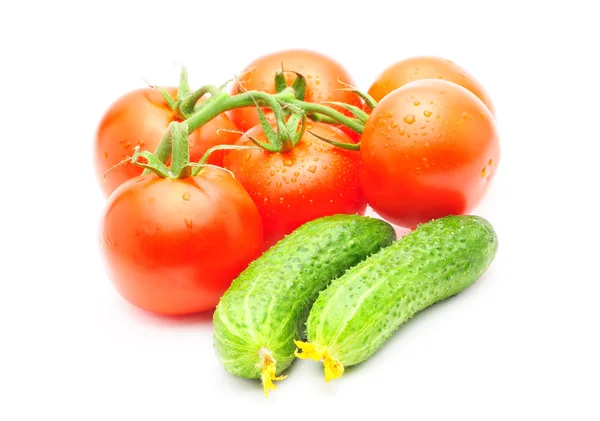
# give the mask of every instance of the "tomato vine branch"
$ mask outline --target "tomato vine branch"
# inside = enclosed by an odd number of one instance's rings
[[[333,124],[341,124],[361,135],[368,115],[362,110],[347,104],[320,104],[303,101],[306,80],[299,73],[292,86],[282,87],[283,74],[279,73],[275,76],[278,83],[278,92],[274,94],[257,91],[245,91],[231,96],[221,88],[211,85],[206,85],[190,93],[187,86],[187,73],[182,69],[180,91],[183,87],[183,96],[180,92],[173,108],[175,115],[180,118],[187,127],[187,134],[191,133],[222,113],[236,108],[257,107],[260,120],[268,140],[267,144],[255,143],[264,149],[275,152],[287,152],[295,147],[306,127],[306,119]],[[167,131],[153,154],[160,162],[166,163],[172,155],[173,149],[172,135]],[[263,113],[262,108],[270,109],[274,116],[276,132]],[[347,115],[330,105],[352,112],[353,117]],[[369,96],[369,107],[374,103]],[[146,169],[143,173],[148,173],[151,169]],[[358,144],[352,149],[359,149]],[[205,101],[201,100],[208,95]]]

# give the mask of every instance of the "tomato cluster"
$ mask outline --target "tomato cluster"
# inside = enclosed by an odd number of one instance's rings
[[[211,108],[212,96],[240,97],[247,92],[279,93],[274,76],[281,71],[288,87],[299,77],[305,82],[301,98],[276,97],[283,103],[285,122],[294,119],[290,110],[307,110],[292,149],[262,150],[253,145],[266,145],[280,126],[266,103],[232,107],[216,114],[189,133],[189,162],[198,162],[213,145],[245,147],[212,153],[203,168],[183,177],[162,177],[158,174],[141,174],[151,163],[147,156],[135,164],[127,160],[140,149],[155,151],[165,142],[166,127],[201,112],[204,103],[200,100],[189,116],[178,108],[177,88],[135,90],[113,102],[98,125],[95,148],[95,168],[104,193],[109,197],[102,225],[101,246],[109,275],[117,290],[134,305],[161,314],[181,314],[213,309],[233,279],[263,251],[306,222],[331,214],[364,214],[368,203],[384,219],[406,228],[449,214],[466,214],[480,202],[496,172],[500,153],[492,101],[479,83],[460,66],[438,57],[417,57],[395,63],[378,76],[366,95],[358,92],[348,71],[328,56],[305,50],[289,50],[260,57],[247,66],[228,92],[212,92],[204,108]],[[310,103],[330,107],[331,112],[321,113]]]

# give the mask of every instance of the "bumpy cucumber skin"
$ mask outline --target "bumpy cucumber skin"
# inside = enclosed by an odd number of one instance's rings
[[[302,226],[275,245],[256,260],[234,281],[219,302],[213,317],[215,349],[219,358],[227,371],[238,376],[248,378],[261,378],[260,351],[264,349],[271,353],[276,362],[277,375],[286,369],[294,359],[295,346],[293,341],[303,339],[305,321],[311,306],[320,292],[335,278],[342,275],[347,269],[394,242],[396,237],[393,227],[386,222],[372,218],[353,215],[335,215],[314,220]]]
[[[490,223],[481,217],[473,216],[448,216],[419,226],[415,231],[348,270],[343,276],[334,280],[328,288],[320,294],[310,312],[307,322],[307,335],[309,343],[326,347],[332,357],[345,366],[351,366],[364,361],[380,348],[399,326],[418,312],[465,289],[482,276],[493,260],[498,246],[497,237]]]

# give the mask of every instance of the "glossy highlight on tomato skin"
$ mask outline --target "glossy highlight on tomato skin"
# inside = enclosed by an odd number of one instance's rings
[[[178,180],[162,179],[154,175],[140,176],[126,182],[110,196],[101,224],[101,249],[108,275],[118,292],[132,304],[150,312],[169,315],[189,314],[214,308],[220,297],[242,270],[261,253],[263,241],[261,220],[256,207],[241,185],[227,171],[205,167],[198,176]]]
[[[360,184],[367,201],[376,212],[389,221],[404,227],[413,228],[418,224],[450,214],[462,214],[471,212],[481,200],[486,192],[499,164],[500,146],[494,118],[485,104],[469,91],[455,84],[439,80],[423,80],[410,83],[383,98],[373,112],[365,127],[361,145],[361,161]]]
[[[413,81],[430,79],[437,80],[443,80],[457,84],[467,89],[477,96],[487,107],[491,112],[495,116],[495,108],[490,97],[482,85],[465,69],[450,60],[441,57],[431,56],[418,56],[409,58],[396,62],[388,67],[378,76],[369,89],[368,93],[378,102],[391,92]]]
[[[111,104],[100,121],[97,129],[94,147],[94,160],[96,175],[103,193],[107,197],[118,187],[126,181],[141,174],[143,170],[139,167],[130,163],[124,163],[116,167],[120,162],[131,157],[136,146],[143,150],[154,151],[167,131],[168,125],[173,121],[179,121],[158,90],[150,88],[143,88],[128,92]],[[221,114],[189,135],[190,158],[193,161],[198,161],[210,147],[220,144],[233,144],[241,136],[233,131],[238,129],[225,114]],[[222,165],[223,153],[217,152],[209,158],[209,164]],[[177,88],[167,87],[166,92],[174,99],[177,94]]]
[[[262,219],[264,229],[265,247],[269,247],[303,224],[319,217],[337,214],[355,214],[364,215],[366,203],[359,186],[359,175],[360,157],[359,152],[340,149],[318,139],[306,131],[297,146],[291,152],[281,153],[253,150],[236,150],[228,151],[224,160],[224,167],[231,170],[246,189],[256,204]],[[337,128],[323,123],[309,123],[307,129],[323,137],[342,143],[352,143],[351,139]],[[263,143],[268,141],[260,124],[250,130],[238,140],[237,145],[252,146],[251,137]]]

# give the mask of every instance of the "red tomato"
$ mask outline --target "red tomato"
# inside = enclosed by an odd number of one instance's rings
[[[228,150],[224,160],[224,166],[232,171],[248,192],[256,204],[263,222],[265,245],[269,247],[303,224],[321,216],[337,214],[364,214],[367,205],[361,194],[358,181],[359,171],[359,153],[334,147],[305,132],[297,147],[287,153],[276,153],[254,150]],[[338,142],[351,143],[350,139],[339,129],[323,123],[309,123],[309,129],[319,135]],[[237,145],[253,146],[250,137],[262,142],[268,142],[260,124],[250,130],[238,140]]]
[[[255,205],[240,183],[224,170],[206,167],[197,176],[179,180],[163,179],[155,175],[139,176],[124,183],[110,197],[103,217],[101,247],[110,279],[123,297],[133,304],[148,311],[164,314],[183,314],[212,309],[233,280],[262,250],[262,228],[259,214]]]
[[[303,50],[286,50],[263,56],[255,60],[246,67],[239,76],[239,80],[232,84],[231,93],[236,95],[240,86],[247,91],[254,90],[271,93],[276,93],[274,78],[277,72],[281,72],[282,64],[285,70],[297,72],[305,76],[307,84],[305,101],[316,103],[331,101],[343,102],[360,107],[362,104],[360,98],[352,92],[341,90],[354,83],[350,75],[338,62],[327,56],[313,51]],[[255,107],[246,107],[229,111],[229,115],[237,127],[244,132],[259,124],[258,114]],[[288,85],[292,84],[296,77],[294,73],[285,73]]]
[[[379,101],[388,94],[394,90],[412,81],[427,79],[440,79],[455,83],[467,89],[476,95],[487,107],[494,114],[494,108],[491,99],[479,82],[463,68],[451,61],[440,57],[429,57],[414,57],[400,61],[390,66],[380,74],[370,88],[368,92],[376,101]]]
[[[384,97],[373,111],[366,125],[362,138],[360,184],[367,201],[376,212],[389,221],[401,226],[413,228],[416,224],[447,215],[468,213],[476,206],[486,192],[498,165],[500,152],[498,137],[493,116],[483,102],[466,89],[450,82],[438,80],[424,80],[410,83]]]
[[[154,151],[167,130],[168,124],[176,119],[163,97],[157,90],[150,88],[133,90],[121,97],[109,107],[102,119],[97,130],[95,145],[95,165],[97,177],[105,196],[109,196],[115,189],[127,180],[141,174],[143,170],[139,167],[128,163],[115,168],[106,175],[106,182],[102,181],[106,171],[121,161],[132,155],[134,147],[139,145],[142,149]],[[198,161],[209,147],[219,144],[233,144],[239,138],[239,134],[223,131],[218,129],[237,130],[235,126],[225,114],[221,114],[194,132],[189,136],[190,156],[191,161]],[[209,163],[221,166],[223,154],[218,152],[211,156]],[[166,88],[168,93],[174,98],[177,92],[176,88]]]

